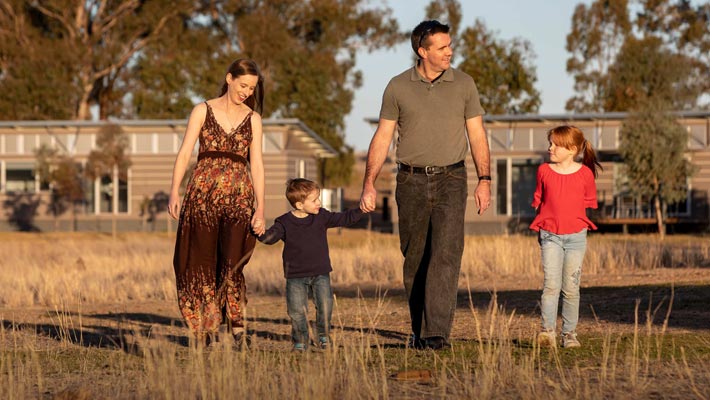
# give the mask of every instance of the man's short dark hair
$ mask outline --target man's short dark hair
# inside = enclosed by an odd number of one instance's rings
[[[413,50],[419,59],[420,57],[418,51],[419,47],[427,47],[429,44],[429,37],[437,33],[447,33],[448,35],[450,29],[448,25],[443,24],[436,20],[428,20],[420,23],[413,29],[411,36],[411,42]]]

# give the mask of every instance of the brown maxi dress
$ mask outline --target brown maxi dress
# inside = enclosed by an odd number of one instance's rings
[[[217,331],[225,316],[233,327],[242,327],[242,304],[246,304],[246,289],[243,270],[254,249],[255,239],[250,230],[250,223],[253,212],[254,192],[247,165],[247,158],[252,137],[251,120],[251,111],[240,124],[230,132],[226,132],[216,120],[211,106],[206,103],[207,112],[199,137],[199,151],[197,164],[187,187],[181,210],[173,262],[175,272],[179,308],[189,328],[198,337]]]

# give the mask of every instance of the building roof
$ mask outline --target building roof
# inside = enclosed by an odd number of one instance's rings
[[[129,127],[161,127],[184,128],[187,124],[187,119],[156,119],[134,120],[109,119],[96,121],[54,120],[3,121],[0,121],[0,128],[8,128],[12,129],[25,128],[37,128],[96,127],[108,124],[114,124]],[[330,158],[338,156],[338,152],[321,137],[304,123],[298,119],[270,118],[261,120],[264,126],[281,126],[290,128],[289,132],[300,139],[311,150],[315,153],[318,158]]]
[[[483,115],[484,122],[492,123],[497,122],[535,122],[558,121],[584,121],[607,120],[622,120],[628,118],[629,112],[607,112],[605,113],[578,113],[556,114],[513,114]],[[693,118],[710,118],[710,111],[677,111],[672,114],[684,119]],[[378,124],[378,118],[366,118],[365,121],[371,124]]]

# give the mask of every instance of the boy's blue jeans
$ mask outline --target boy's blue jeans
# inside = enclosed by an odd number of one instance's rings
[[[539,242],[541,249],[541,255],[544,274],[544,286],[541,301],[542,328],[547,331],[555,331],[560,293],[562,293],[562,334],[574,332],[578,323],[580,299],[580,284],[582,263],[586,249],[586,240],[587,230],[585,229],[578,233],[558,235],[541,229],[539,233]]]
[[[307,347],[309,343],[308,318],[308,299],[310,294],[313,298],[316,310],[316,326],[318,337],[328,337],[330,332],[333,303],[333,298],[329,274],[325,274],[311,277],[297,278],[288,278],[286,284],[286,289],[287,311],[292,323],[292,339],[294,344],[299,343],[303,344]]]

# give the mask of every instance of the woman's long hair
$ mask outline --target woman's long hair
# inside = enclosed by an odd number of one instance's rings
[[[253,110],[260,114],[263,112],[263,101],[264,95],[263,82],[263,78],[256,63],[250,59],[237,59],[228,67],[227,72],[234,78],[245,75],[252,75],[258,77],[258,81],[255,89],[252,95],[247,98],[244,102],[246,104]],[[224,82],[219,95],[220,96],[224,95],[228,89],[228,84]]]
[[[548,133],[548,140],[558,146],[568,149],[576,148],[577,152],[574,157],[577,158],[581,153],[582,157],[582,163],[592,171],[595,178],[598,176],[598,170],[604,170],[598,160],[591,143],[584,137],[584,133],[577,127],[569,125],[563,125],[551,129]]]

